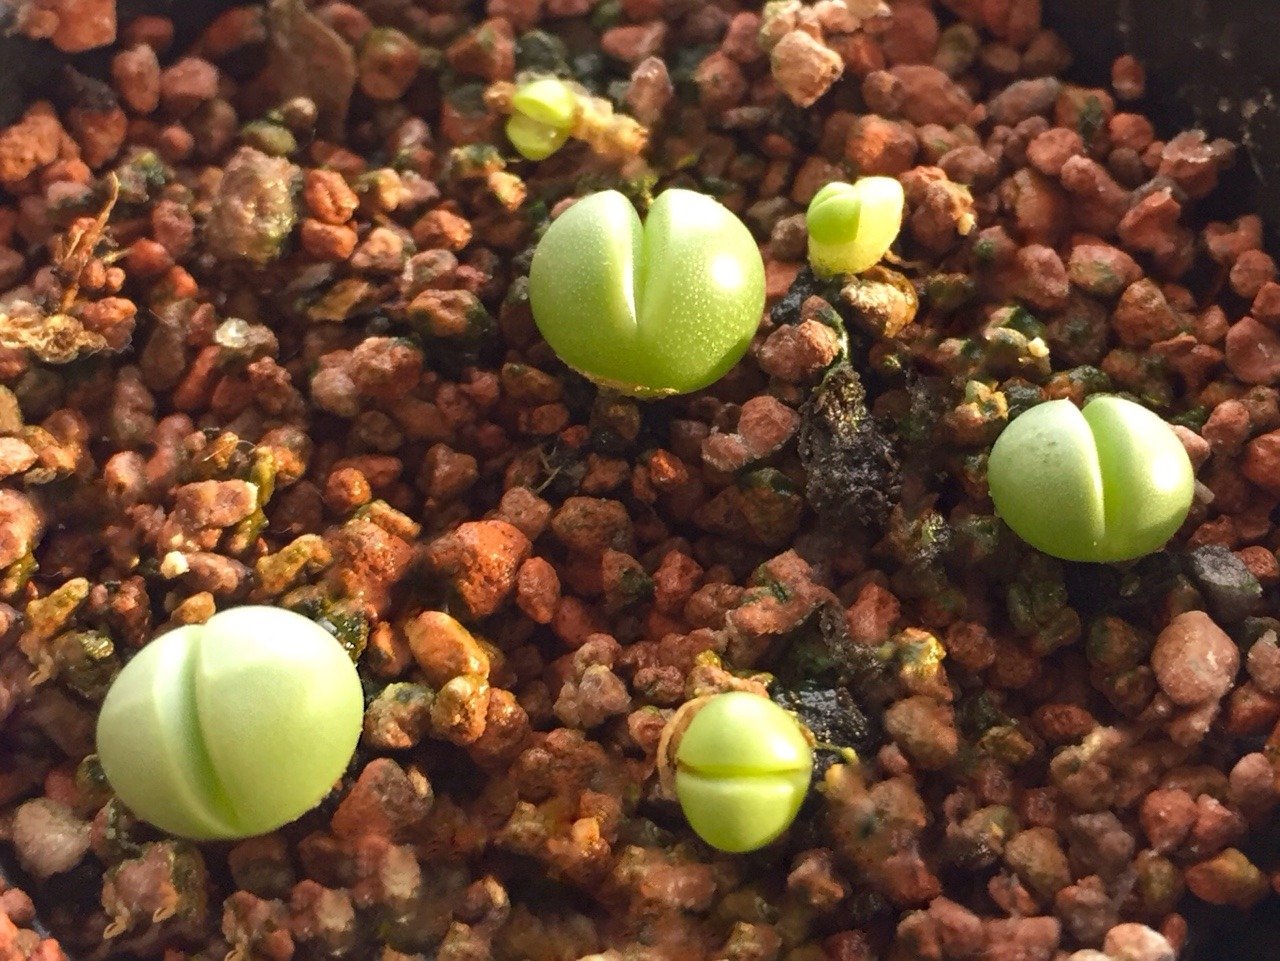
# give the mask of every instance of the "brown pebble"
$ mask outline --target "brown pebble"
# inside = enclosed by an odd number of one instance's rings
[[[1252,317],[1245,317],[1232,326],[1226,335],[1225,348],[1226,362],[1232,373],[1246,384],[1273,384],[1280,380],[1280,332],[1260,323]]]
[[[405,631],[412,653],[428,682],[437,689],[459,675],[470,674],[488,678],[490,666],[489,657],[470,632],[455,619],[442,612],[426,610],[406,624]]]
[[[1189,611],[1177,616],[1160,634],[1151,655],[1151,664],[1161,689],[1177,705],[1190,706],[1218,700],[1229,690],[1240,666],[1240,655],[1234,641],[1202,611]]]
[[[1259,487],[1280,497],[1280,430],[1272,431],[1255,438],[1246,445],[1244,455],[1240,465],[1240,470],[1244,477]]]
[[[530,540],[515,527],[503,521],[489,520],[463,523],[450,533],[439,539],[428,548],[426,559],[432,569],[447,580],[467,616],[473,618],[488,616],[499,609],[515,588],[517,570],[531,552]]]
[[[812,106],[842,74],[844,66],[840,56],[804,31],[794,30],[784,35],[770,53],[772,74],[779,87],[797,106],[806,107]]]
[[[1267,878],[1238,850],[1230,848],[1211,859],[1191,866],[1185,873],[1186,884],[1191,893],[1210,904],[1229,905],[1246,910],[1267,894],[1270,888]]]
[[[1252,681],[1262,690],[1271,694],[1280,694],[1280,644],[1274,631],[1267,631],[1250,647],[1246,661],[1247,670]]]
[[[1165,935],[1143,924],[1129,922],[1117,925],[1108,931],[1103,944],[1104,956],[1110,961],[1175,961],[1177,953]]]
[[[549,624],[555,614],[560,598],[560,585],[558,575],[550,563],[541,557],[532,557],[523,564],[517,574],[516,604],[534,623]]]

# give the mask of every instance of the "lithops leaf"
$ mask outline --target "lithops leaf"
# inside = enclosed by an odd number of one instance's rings
[[[727,852],[745,852],[771,843],[789,827],[807,794],[813,762],[812,748],[792,716],[768,699],[746,692],[729,692],[715,696],[699,708],[681,737],[676,752],[676,793],[689,824],[709,844]]]
[[[860,179],[854,184],[834,182],[823,187],[811,200],[806,217],[809,234],[809,260],[815,272],[821,276],[861,273],[878,263],[889,250],[901,228],[905,200],[903,187],[892,177],[873,176]]]
[[[1164,421],[1141,405],[1116,397],[1095,397],[1082,410],[1066,399],[1043,403],[1015,418],[997,439],[988,462],[988,485],[999,516],[1022,538],[1043,552],[1066,560],[1108,562],[1133,559],[1157,550],[1174,534],[1188,514],[1194,490],[1194,473],[1182,443]]]
[[[757,245],[742,222],[714,199],[692,191],[673,189],[662,194],[654,203],[644,224],[628,200],[617,191],[604,191],[579,200],[550,225],[535,253],[530,271],[530,300],[536,323],[549,344],[567,364],[601,384],[639,396],[690,392],[706,386],[725,374],[745,352],[761,319],[764,303],[764,267]]]
[[[355,667],[342,646],[315,622],[283,609],[251,606],[221,612],[204,624],[181,627],[149,643],[125,666],[105,698],[97,726],[98,753],[104,773],[121,800],[140,817],[169,832],[194,839],[229,839],[266,833],[304,814],[328,793],[349,762],[360,733],[363,711],[362,690]]]

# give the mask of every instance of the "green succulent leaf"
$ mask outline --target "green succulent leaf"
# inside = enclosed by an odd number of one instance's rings
[[[537,122],[551,126],[566,132],[570,129],[578,109],[578,101],[572,90],[561,80],[554,78],[541,78],[519,86],[512,96],[511,104],[513,111]]]
[[[794,718],[770,700],[748,692],[730,692],[714,696],[699,709],[680,739],[677,751],[676,793],[690,826],[711,846],[732,853],[750,851],[771,843],[791,825],[807,794],[813,763],[812,749]]]
[[[512,113],[506,124],[506,134],[517,151],[527,159],[536,161],[544,159],[558,150],[568,140],[578,109],[578,101],[572,89],[560,79],[545,77],[524,83],[517,87],[511,98]]]
[[[599,383],[632,395],[651,396],[695,391],[718,380],[744,355],[761,319],[765,300],[763,261],[755,241],[741,221],[717,201],[696,192],[672,188],[656,198],[644,224],[629,201],[618,191],[603,191],[578,200],[549,226],[534,254],[530,275],[530,302],[537,325],[550,346],[570,366]]]
[[[120,799],[140,817],[173,834],[200,840],[241,838],[269,832],[307,812],[329,792],[350,761],[362,728],[363,696],[355,666],[340,644],[315,622],[280,608],[248,606],[221,612],[204,624],[180,627],[148,643],[123,669],[104,700],[97,727],[98,754],[104,773]]]
[[[998,513],[1015,533],[1040,551],[1066,560],[1104,562],[1129,560],[1157,551],[1179,528],[1189,512],[1194,492],[1194,472],[1183,445],[1166,422],[1141,405],[1115,396],[1094,396],[1082,410],[1066,399],[1039,404],[1014,419],[996,440],[988,464],[988,485]]]
[[[507,121],[505,129],[508,138],[517,151],[527,159],[536,161],[544,159],[557,151],[567,141],[569,134],[568,129],[560,129],[531,118],[522,114],[513,114]]]
[[[901,229],[905,199],[903,189],[897,180],[890,177],[874,176],[860,179],[855,183],[833,182],[822,188],[811,200],[806,217],[809,234],[809,260],[815,272],[821,276],[831,276],[861,273],[878,263],[888,251]]]

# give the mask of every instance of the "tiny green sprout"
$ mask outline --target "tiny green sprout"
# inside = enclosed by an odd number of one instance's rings
[[[996,441],[988,462],[988,484],[998,514],[1019,537],[1046,554],[1071,561],[1116,562],[1137,558],[1158,550],[1178,530],[1188,514],[1194,493],[1194,472],[1183,445],[1168,424],[1140,404],[1113,396],[1095,396],[1081,409],[1066,399],[1041,403],[1012,420]]]
[[[833,182],[820,189],[810,203],[806,217],[809,236],[809,262],[819,276],[851,275],[860,273],[877,264],[890,248],[901,228],[905,200],[903,188],[894,177],[871,176],[860,179],[855,183]]]
[[[315,622],[282,608],[245,606],[218,613],[204,624],[179,627],[148,643],[121,671],[104,699],[97,727],[97,749],[103,772],[121,801],[141,818],[170,833],[197,840],[234,839],[271,832],[311,809],[330,791],[349,763],[362,729],[363,691],[354,665],[340,644]]]
[[[531,262],[529,293],[533,316],[544,338],[566,364],[602,386],[636,396],[658,396],[691,392],[707,386],[722,377],[746,352],[761,320],[765,301],[764,267],[759,248],[744,224],[726,208],[705,194],[670,188],[655,200],[643,225],[633,205],[620,193],[611,189],[579,199],[548,226]]]
[[[738,853],[759,849],[777,839],[791,825],[808,791],[813,763],[812,748],[795,719],[771,700],[749,692],[737,691],[715,695],[698,707],[676,746],[675,792],[690,826],[705,842],[722,851]]]
[[[517,151],[527,159],[536,161],[544,159],[557,151],[567,141],[579,108],[577,97],[568,85],[556,78],[542,78],[519,85],[511,98],[512,112],[506,124],[506,131],[508,138]]]

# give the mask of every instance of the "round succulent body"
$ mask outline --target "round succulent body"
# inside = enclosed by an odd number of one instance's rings
[[[806,214],[806,223],[809,235],[809,261],[816,274],[825,277],[862,273],[879,262],[889,250],[901,228],[905,200],[903,188],[894,177],[871,176],[860,179],[855,183],[833,182],[820,189],[811,201]]]
[[[1136,558],[1159,550],[1187,518],[1194,492],[1194,471],[1183,445],[1168,424],[1142,405],[1115,396],[1096,396],[1081,409],[1066,399],[1039,404],[1014,419],[999,436],[989,456],[988,485],[998,515],[1025,541],[1049,555],[1072,561],[1117,562]]]
[[[761,320],[765,301],[764,268],[759,249],[745,225],[723,205],[702,193],[672,188],[656,198],[643,224],[632,204],[619,191],[604,191],[581,198],[549,225],[536,250],[531,264],[529,294],[533,315],[541,334],[564,362],[598,384],[635,396],[658,396],[696,391],[718,380],[744,355]]]
[[[729,692],[714,696],[698,709],[682,734],[676,749],[676,794],[689,824],[700,837],[715,848],[734,854],[764,847],[781,836],[792,823],[808,791],[813,763],[812,749],[795,719],[771,700],[749,692]]]
[[[514,92],[511,103],[512,111],[506,125],[506,133],[513,146],[521,155],[530,160],[542,160],[559,150],[569,138],[578,109],[578,100],[569,86],[557,78],[542,78],[520,85]]]
[[[149,642],[121,671],[104,699],[97,726],[97,750],[104,774],[121,801],[139,817],[172,834],[198,840],[231,839],[264,834],[290,822],[316,805],[333,787],[350,761],[361,731],[364,698],[356,669],[343,647],[317,623],[279,607],[245,606],[218,613],[204,624],[182,626]]]

